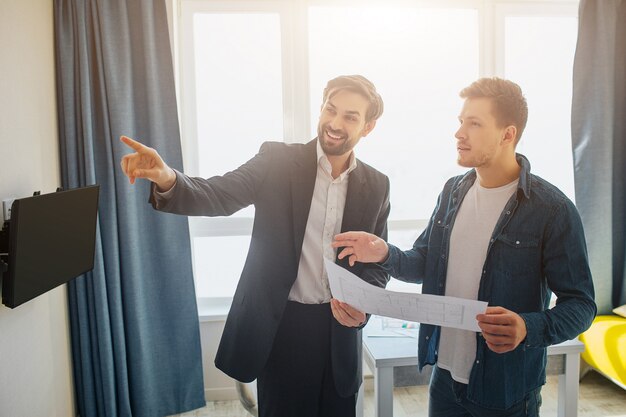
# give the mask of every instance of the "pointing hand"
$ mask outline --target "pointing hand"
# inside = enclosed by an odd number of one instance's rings
[[[166,164],[156,150],[125,136],[121,136],[120,140],[136,152],[124,156],[121,161],[121,166],[124,173],[129,179],[131,184],[135,183],[136,178],[143,178],[151,181],[155,183],[160,191],[166,191],[172,188],[176,181],[176,175],[172,169]]]

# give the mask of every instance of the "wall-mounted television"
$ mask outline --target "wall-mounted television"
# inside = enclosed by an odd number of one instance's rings
[[[5,222],[0,247],[4,269],[2,276],[2,303],[11,308],[14,308],[93,269],[95,249],[96,226],[98,206],[99,185],[79,188],[17,199],[12,203],[10,220]]]

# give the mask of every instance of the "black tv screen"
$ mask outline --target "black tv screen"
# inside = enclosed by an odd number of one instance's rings
[[[6,306],[14,308],[92,269],[94,261],[99,185],[17,199],[12,203],[8,234],[8,270],[3,274],[2,293],[2,301]]]

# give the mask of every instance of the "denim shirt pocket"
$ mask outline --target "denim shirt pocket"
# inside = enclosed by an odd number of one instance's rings
[[[540,254],[539,250],[540,242],[539,238],[530,234],[525,234],[517,233],[513,234],[501,233],[495,241],[501,243],[498,248],[501,253],[500,259],[505,262],[510,269],[514,271],[525,271],[539,267]]]

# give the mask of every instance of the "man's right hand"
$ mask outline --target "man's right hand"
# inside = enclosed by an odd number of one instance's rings
[[[156,151],[155,149],[146,146],[126,136],[121,136],[120,140],[136,152],[124,156],[121,161],[121,166],[124,173],[129,179],[131,184],[135,183],[136,178],[143,178],[154,182],[157,186],[158,190],[162,192],[167,191],[173,187],[176,181],[176,175],[172,168],[167,165]]]
[[[331,247],[336,248],[345,248],[339,253],[338,258],[342,259],[347,256],[351,267],[356,261],[364,263],[378,262],[382,262],[387,259],[389,250],[386,242],[377,236],[366,232],[344,232],[335,236]]]

